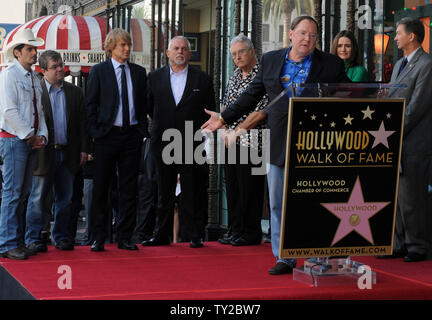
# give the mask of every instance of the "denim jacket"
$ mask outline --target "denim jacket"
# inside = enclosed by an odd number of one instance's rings
[[[15,59],[13,64],[0,72],[0,129],[16,136],[21,139],[26,139],[34,135],[34,131],[33,127],[34,121],[34,110],[33,99],[32,78],[35,87],[38,113],[38,131],[35,135],[40,135],[48,139],[48,132],[41,103],[42,89],[40,82],[34,72],[30,72],[24,69],[20,63]]]

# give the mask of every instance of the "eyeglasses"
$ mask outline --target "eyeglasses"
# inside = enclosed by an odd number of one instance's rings
[[[64,63],[60,64],[54,65],[50,67],[47,68],[50,70],[55,70],[61,68],[59,69],[63,69],[64,67]]]
[[[236,52],[231,52],[232,57],[235,58],[238,56],[243,56],[250,50],[248,49],[242,49]]]
[[[308,37],[312,40],[316,40],[317,38],[317,34],[313,33],[308,33],[304,31],[299,31],[295,33],[297,34],[296,35],[304,39],[304,38]]]

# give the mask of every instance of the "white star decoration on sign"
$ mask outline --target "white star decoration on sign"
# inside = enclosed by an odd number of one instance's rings
[[[352,120],[355,119],[351,117],[349,113],[348,116],[342,119],[346,120],[345,121],[345,125],[347,124],[351,124],[352,126]]]
[[[376,110],[370,110],[370,109],[369,105],[368,105],[366,110],[362,110],[360,111],[364,114],[363,119],[363,120],[367,118],[371,119],[372,121],[372,113],[376,112],[374,111]]]
[[[372,148],[376,147],[377,145],[381,143],[382,144],[389,149],[388,140],[387,138],[392,135],[395,131],[386,131],[384,126],[384,122],[382,121],[381,120],[381,124],[378,130],[379,131],[368,131],[371,135],[375,137],[375,139]]]

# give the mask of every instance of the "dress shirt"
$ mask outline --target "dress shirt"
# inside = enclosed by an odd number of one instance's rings
[[[37,135],[43,136],[48,140],[48,133],[41,104],[42,88],[40,82],[33,71],[27,71],[15,58],[14,63],[0,73],[0,129],[1,129],[21,139],[27,139],[34,135],[34,131],[33,127],[34,123],[33,84],[35,89],[39,123]]]
[[[45,79],[45,83],[48,91],[51,104],[52,113],[53,117],[54,131],[54,144],[67,145],[67,131],[66,108],[66,102],[63,83],[60,88],[55,87],[57,86],[52,85]]]
[[[188,64],[184,69],[178,72],[174,72],[170,65],[170,80],[172,92],[177,106],[183,95],[186,84],[187,77],[188,71]]]
[[[420,48],[420,45],[419,47],[412,52],[412,53],[407,56],[406,55],[407,60],[407,64],[408,63],[411,61],[415,54]]]
[[[116,76],[119,92],[119,106],[117,114],[113,125],[118,126],[123,126],[122,99],[122,83],[121,78],[122,70],[120,66],[122,65],[121,63],[112,58],[111,61],[112,61]],[[124,63],[125,67],[126,78],[128,90],[129,113],[130,121],[130,125],[134,125],[138,124],[135,113],[134,101],[133,96],[133,86],[131,76],[130,68],[128,63]]]

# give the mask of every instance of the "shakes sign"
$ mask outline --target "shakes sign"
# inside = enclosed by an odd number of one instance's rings
[[[336,99],[332,98],[316,99],[292,98],[291,102],[288,129],[283,210],[281,236],[280,257],[300,257],[377,255],[390,254],[392,250],[402,136],[405,99]]]

